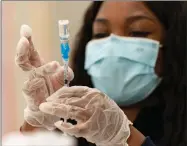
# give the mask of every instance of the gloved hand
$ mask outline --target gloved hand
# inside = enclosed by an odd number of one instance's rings
[[[27,106],[25,110],[24,111],[24,119],[31,125],[37,127],[42,127],[51,130],[55,128],[54,123],[59,120],[59,117],[57,117],[53,115],[49,115],[44,113],[39,110],[39,106],[43,101],[44,103],[45,99],[57,90],[63,86],[63,80],[64,70],[62,66],[57,62],[55,61],[45,64],[44,62],[37,51],[34,47],[31,37],[31,33],[32,31],[30,27],[24,24],[21,28],[20,32],[21,34],[21,38],[17,46],[17,51],[15,59],[16,64],[24,71],[30,71],[29,74],[28,80],[24,83],[23,91],[23,95],[26,100]],[[73,72],[69,67],[68,74],[68,80],[70,81],[72,80],[74,76]]]
[[[71,87],[63,87],[57,91],[48,98],[47,97],[47,102],[42,103],[40,106],[40,110],[48,114],[55,115],[62,118],[67,119],[73,119],[77,121],[77,125],[73,125],[62,121],[55,122],[56,127],[63,131],[63,132],[67,133],[76,137],[84,137],[90,142],[94,143],[98,146],[127,146],[127,140],[130,135],[130,129],[129,125],[132,124],[124,113],[113,100],[112,100],[103,93],[98,90],[82,86],[75,86]]]

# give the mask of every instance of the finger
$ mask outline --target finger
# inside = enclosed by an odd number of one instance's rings
[[[90,87],[82,86],[74,86],[70,87],[63,87],[56,91],[56,92],[46,99],[48,101],[52,101],[60,98],[64,98],[77,97],[81,98],[83,96],[92,89],[88,88]]]
[[[47,75],[51,75],[58,71],[59,71],[60,67],[61,67],[59,63],[57,61],[53,61],[51,62],[50,62],[40,67],[36,68],[32,70],[30,75],[30,79],[37,77],[43,77]]]
[[[45,85],[45,83],[44,79],[40,78],[34,78],[36,79],[26,81],[25,83],[24,81],[23,91],[28,92],[36,91],[36,90],[44,85]]]
[[[63,128],[61,126],[63,123],[63,121],[61,120],[54,123],[54,124],[56,127],[57,128],[63,132],[64,134]],[[65,122],[65,127],[69,127],[73,126],[71,123]],[[69,132],[68,135],[74,136],[75,135],[71,135]]]
[[[32,105],[39,106],[49,95],[48,90],[44,79],[42,78],[36,78],[30,81],[29,80],[25,82],[22,90],[23,95],[26,100],[26,101],[29,105],[34,106]]]
[[[64,66],[62,66],[59,71],[60,72],[58,72],[55,74],[53,75],[55,76],[57,81],[61,84],[63,84],[64,80]],[[74,74],[71,68],[69,66],[68,68],[68,72],[67,77],[68,81],[72,81],[74,77]]]
[[[36,50],[32,41],[32,38],[31,37],[29,38],[28,39],[30,46],[30,62],[32,65],[33,66],[37,68],[38,67],[39,67],[44,64],[44,61],[40,56],[37,50]]]
[[[22,25],[20,31],[20,35],[28,39],[30,47],[29,48],[30,53],[30,57],[29,59],[32,66],[37,67],[41,66],[43,63],[44,65],[44,63],[40,57],[39,53],[37,51],[34,46],[33,42],[32,41],[32,29],[27,25]]]
[[[87,109],[89,108],[98,107],[103,107],[104,104],[103,104],[100,94],[98,94],[98,92],[93,91],[95,90],[90,90],[90,91],[85,94],[85,95],[80,98],[81,97],[77,98],[68,98],[66,102],[66,104],[73,106],[76,106]],[[62,99],[61,97],[60,99]]]
[[[32,35],[32,29],[27,25],[23,24],[21,27],[20,32],[20,36],[23,37],[30,38]]]
[[[22,69],[25,71],[31,70],[33,67],[30,62],[29,59],[30,54],[29,53],[29,41],[24,37],[22,37],[19,41],[17,45],[16,52],[15,61],[16,65],[17,65]]]
[[[53,87],[55,87],[54,91],[55,90],[56,91],[61,88],[64,84],[64,67],[61,67],[58,72],[53,75],[52,76],[52,81]],[[71,68],[68,67],[68,71],[67,78],[68,81],[72,81],[74,77],[74,74]]]
[[[19,42],[18,43],[16,50],[17,53],[16,54],[15,61],[16,59],[16,64],[21,67],[24,71],[32,70],[34,68],[38,67],[42,65],[42,62],[40,57],[38,53],[34,47],[33,43],[31,39],[32,31],[30,27],[26,25],[22,25],[20,31],[21,38]]]
[[[58,129],[59,129],[64,132],[69,134],[70,135],[77,137],[86,137],[87,133],[88,135],[89,129],[89,123],[83,123],[75,125],[74,125],[60,121],[59,121],[54,124]]]
[[[90,116],[89,112],[85,111],[87,110],[79,107],[67,105],[62,103],[52,102],[44,102],[46,103],[42,103],[39,108],[40,108],[41,111],[45,113],[57,116],[62,118],[69,119],[75,119],[77,121],[86,121]]]

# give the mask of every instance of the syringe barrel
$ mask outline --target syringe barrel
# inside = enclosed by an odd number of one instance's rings
[[[61,50],[62,58],[66,61],[68,60],[69,56],[70,49],[69,44],[69,35],[70,37],[69,30],[69,21],[67,20],[59,20],[58,25],[59,23],[59,34],[61,45]]]
[[[61,50],[62,58],[66,61],[68,61],[70,49],[69,44],[68,42],[64,42],[62,43],[61,44]]]

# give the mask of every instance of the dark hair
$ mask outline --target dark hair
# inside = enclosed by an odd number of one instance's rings
[[[164,43],[163,54],[163,80],[160,86],[163,98],[161,99],[165,105],[165,109],[163,114],[164,118],[164,128],[163,137],[160,143],[165,146],[180,146],[187,145],[187,114],[186,83],[186,48],[187,50],[186,28],[187,12],[185,12],[187,8],[186,2],[175,2],[160,1],[156,2],[144,2],[154,13],[163,25],[165,27],[166,35]],[[81,85],[86,86],[93,87],[91,82],[90,77],[84,69],[85,53],[85,49],[86,45],[92,38],[92,25],[95,18],[102,3],[103,2],[93,2],[86,12],[84,17],[83,24],[78,35],[75,45],[72,63],[73,63],[73,68],[75,75],[72,85]]]

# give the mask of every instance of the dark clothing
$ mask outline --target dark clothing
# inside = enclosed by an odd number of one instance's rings
[[[151,137],[146,137],[146,139],[142,145],[143,146],[156,146],[152,141],[150,138]]]
[[[85,139],[81,138],[80,140],[79,138],[79,142],[78,146],[96,146],[94,144],[88,143]],[[150,138],[151,137],[146,137],[146,138],[143,144],[141,145],[144,146],[156,146]]]

